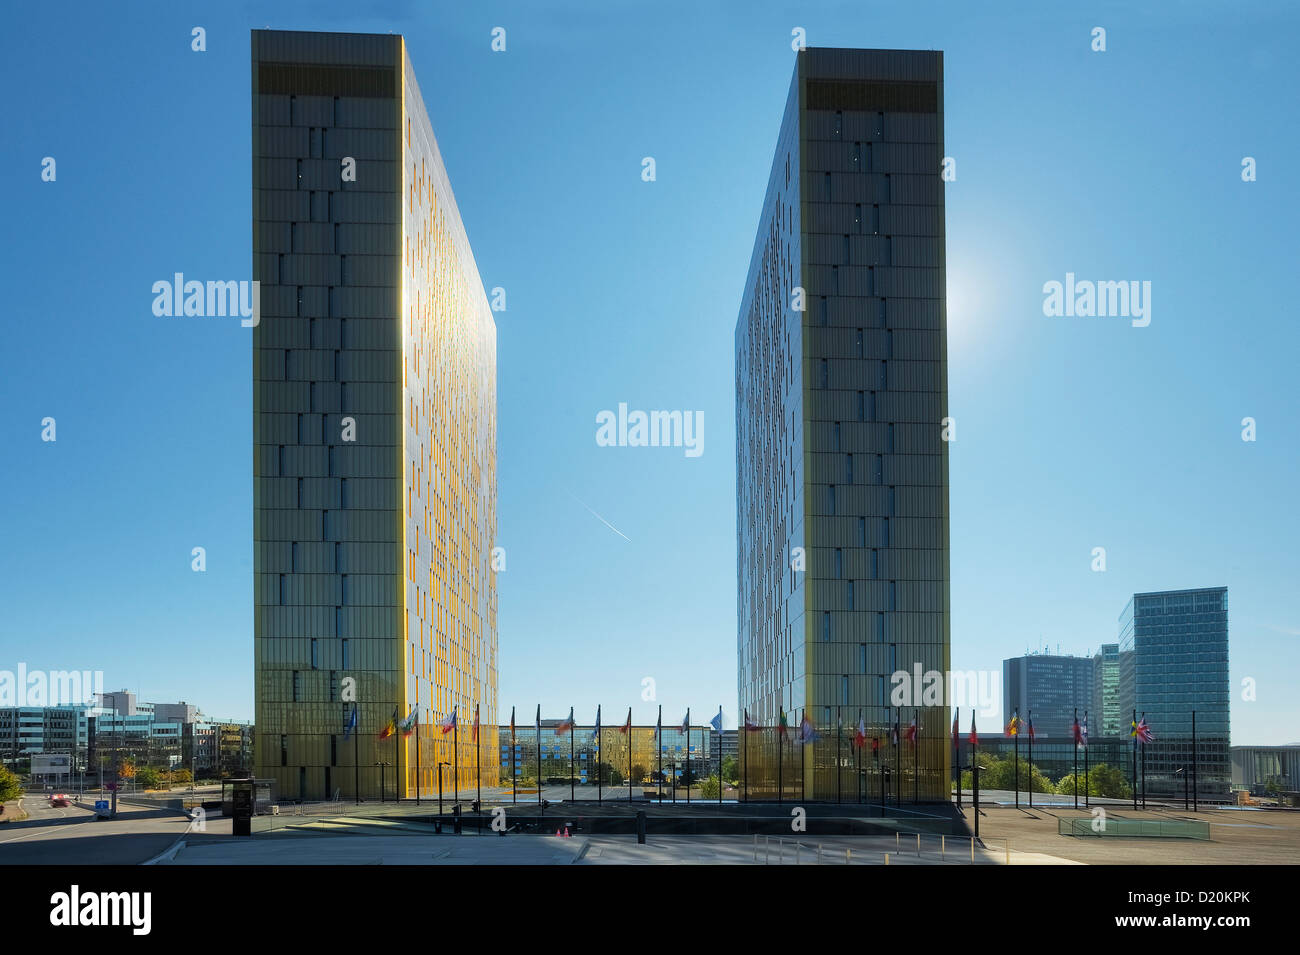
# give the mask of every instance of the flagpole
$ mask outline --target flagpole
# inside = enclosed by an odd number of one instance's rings
[[[1011,744],[1015,751],[1015,808],[1021,808],[1021,712],[1018,708],[1011,717],[1011,729],[1015,729],[1015,733],[1011,734]]]
[[[1084,748],[1085,766],[1085,808],[1090,808],[1090,764],[1088,747],[1085,742]],[[1085,718],[1084,725],[1087,726],[1089,710],[1085,710]]]
[[[895,773],[897,778],[895,784],[895,801],[897,807],[901,807],[901,739],[897,739],[899,727],[901,720],[901,706],[896,711],[895,734],[895,746],[896,758]]]
[[[913,768],[914,782],[914,804],[919,803],[919,738],[920,728],[918,711],[914,707],[914,719],[916,726],[913,738],[914,752],[914,764]]]
[[[571,724],[570,729],[570,744],[571,742],[570,765],[571,801],[576,801],[575,760],[575,724]]]
[[[837,738],[836,763],[837,789],[837,803],[842,803],[842,798],[841,760],[842,758],[842,707],[837,706]]]
[[[719,735],[718,746],[719,776],[719,791],[718,800],[720,806],[722,804],[723,774],[723,758],[722,754],[723,748],[722,742],[723,736],[722,706],[720,705],[719,710],[718,731]]]
[[[806,788],[807,750],[801,747],[800,771],[801,793],[801,800],[806,801]],[[813,745],[810,743],[805,743],[802,738],[803,730],[803,723],[807,718],[806,708],[801,708],[801,724],[800,728],[801,738],[801,744],[806,747]]]
[[[354,714],[356,718],[356,725],[353,730],[354,740],[354,789],[355,803],[359,805],[360,801],[359,772],[359,703],[354,700]]]
[[[516,760],[516,740],[515,717],[515,707],[512,705],[511,732],[511,738],[510,753],[511,757],[512,805],[517,803],[517,780],[515,760]]]
[[[454,752],[453,756],[454,768],[453,778],[454,786],[454,801],[458,806],[459,802],[458,788],[459,774],[458,743],[458,713],[454,706],[453,711],[457,718],[453,725],[454,743]]]
[[[1146,807],[1146,794],[1145,775],[1146,751],[1147,745],[1145,740],[1139,740],[1142,744],[1141,749],[1141,781],[1142,787],[1141,806],[1144,811]],[[1142,723],[1145,724],[1145,711],[1142,716]]]
[[[538,806],[541,807],[543,802],[542,796],[541,749],[540,704],[538,704],[537,713],[535,720],[536,739],[537,749],[537,767],[536,774],[537,796]]]
[[[783,753],[781,724],[779,721],[777,731],[778,755],[778,803],[783,802]],[[779,719],[783,719],[783,706],[781,706]]]
[[[402,745],[398,741],[401,734],[397,729],[396,724],[394,724],[395,773],[395,801],[399,804],[402,797],[401,774],[400,760]]]
[[[1192,715],[1192,787],[1193,811],[1198,811],[1197,768],[1198,764],[1197,759],[1196,716],[1196,712],[1193,708]]]
[[[685,755],[686,759],[686,801],[689,806],[691,799],[691,788],[690,753],[690,708],[688,707],[686,718],[686,751]]]
[[[603,802],[603,773],[602,760],[603,756],[601,716],[601,708],[598,704],[598,710],[596,730],[596,772],[598,784],[598,803]]]
[[[662,729],[662,706],[660,703],[657,723],[656,742],[658,765],[658,803],[662,806],[663,784],[662,760],[663,752]]]
[[[476,801],[480,807],[481,812],[481,741],[482,731],[479,717],[480,709],[476,702],[475,729],[476,761]]]
[[[1136,728],[1137,724],[1136,709],[1134,708],[1132,712],[1132,726],[1131,735],[1133,739],[1133,744],[1131,766],[1132,791],[1133,801],[1133,809],[1138,810],[1137,765],[1137,737]]]
[[[1078,807],[1078,782],[1077,778],[1078,762],[1078,750],[1079,746],[1078,733],[1078,729],[1077,706],[1074,711],[1074,731],[1075,735],[1074,746],[1074,807],[1076,811]]]
[[[960,761],[960,739],[959,737],[960,709],[958,706],[955,711],[954,720],[954,771],[956,775],[957,808],[961,808],[962,802],[962,795]]]
[[[862,804],[862,791],[861,760],[862,748],[865,743],[865,737],[856,747],[857,751],[856,758],[856,775],[857,803]],[[859,726],[862,722],[862,712],[859,708]]]
[[[420,738],[418,714],[418,704],[417,706],[415,720],[415,732],[416,742],[415,746],[416,766],[416,776],[415,780],[416,796],[416,805],[420,806],[420,783],[421,765]]]
[[[1032,747],[1034,736],[1032,725],[1032,709],[1029,709],[1028,762],[1028,772],[1029,806],[1032,810],[1033,802],[1032,757]]]
[[[632,718],[631,707],[629,707],[628,720],[627,724],[628,728],[627,734],[628,748],[629,746],[628,761],[629,770],[628,777],[629,803],[633,802],[632,762]]]

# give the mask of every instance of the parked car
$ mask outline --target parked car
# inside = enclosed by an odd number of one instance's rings
[[[50,796],[51,807],[67,807],[71,805],[71,801],[68,795],[61,793],[57,793]]]

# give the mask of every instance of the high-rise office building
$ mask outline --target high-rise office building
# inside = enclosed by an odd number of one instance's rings
[[[894,673],[947,674],[950,641],[948,455],[943,433],[947,411],[942,53],[937,52],[807,49],[797,55],[735,333],[736,365],[739,697],[751,720],[770,729],[741,735],[740,752],[753,798],[775,796],[779,780],[787,797],[832,798],[856,785],[844,775],[853,729],[861,716],[870,736],[884,737],[890,724],[920,718],[920,746],[890,755],[896,795],[947,799],[949,756],[946,698],[907,696],[901,709],[891,706]],[[774,728],[783,712],[793,727],[806,717],[820,740],[794,748]]]
[[[257,775],[275,779],[284,797],[365,796],[414,793],[435,787],[438,762],[454,763],[461,786],[474,780],[477,755],[468,730],[477,707],[484,732],[479,744],[492,753],[497,722],[496,521],[496,333],[493,319],[402,36],[255,31],[252,35],[253,277],[261,283],[261,317],[253,332],[254,531]],[[377,737],[390,719],[418,718],[419,734]],[[433,724],[455,710],[461,724],[458,749]],[[485,758],[483,782],[495,782],[496,760]]]
[[[1231,781],[1228,648],[1228,602],[1226,587],[1211,588],[1134,594],[1120,617],[1119,650],[1119,706],[1123,735],[1128,736],[1134,715],[1145,719],[1155,735],[1154,741],[1138,748],[1138,757],[1145,756],[1145,781],[1150,795],[1182,795],[1182,773],[1195,773],[1198,791],[1203,798],[1227,800]],[[1196,756],[1192,756],[1192,726],[1195,712]]]
[[[1115,737],[1121,735],[1123,731],[1119,700],[1120,661],[1118,644],[1103,644],[1093,659],[1093,690],[1089,716],[1089,733],[1093,736]]]
[[[1003,662],[1003,713],[1008,720],[1015,711],[1026,721],[1032,717],[1036,736],[1059,740],[1072,740],[1073,726],[1076,711],[1081,721],[1092,702],[1094,666],[1093,658],[1042,653],[1007,659]],[[1091,735],[1100,735],[1090,726]]]

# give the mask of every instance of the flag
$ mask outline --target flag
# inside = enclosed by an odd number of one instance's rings
[[[1074,744],[1079,745],[1082,741],[1082,730],[1077,715],[1074,716],[1072,731]]]
[[[1086,747],[1088,743],[1088,723],[1086,713],[1081,729],[1081,744]]]
[[[723,716],[722,709],[720,706],[718,713],[710,722],[714,729],[720,734],[723,732]]]
[[[437,724],[443,735],[450,733],[456,728],[458,719],[458,708],[454,706],[452,712],[437,723]]]
[[[1030,716],[1028,723],[1028,732],[1029,738],[1031,742],[1036,738],[1034,729],[1032,721],[1032,716]]]
[[[378,735],[378,739],[386,739],[393,735],[396,731],[397,711],[396,706],[392,715]]]
[[[654,740],[657,744],[661,742],[662,736],[662,706],[660,706],[654,735]]]
[[[680,727],[680,731],[684,733],[689,732],[690,710],[688,709]]]
[[[748,716],[747,709],[744,712],[743,721],[745,730],[749,732],[758,732],[761,728],[758,724],[752,721]]]
[[[535,728],[540,740],[540,704],[538,704],[536,713],[535,722]]]
[[[1015,711],[1011,719],[1008,723],[1006,729],[1006,736],[1013,737],[1019,735],[1021,722],[1018,716],[1018,711]]]
[[[813,743],[820,737],[806,713],[801,717],[799,742],[804,743]]]
[[[972,746],[978,746],[978,738],[976,728],[975,712],[972,712],[972,718],[971,729],[969,737],[969,741]]]
[[[479,738],[480,720],[480,715],[479,704],[476,703],[474,719],[472,731],[472,741],[477,742]]]
[[[626,723],[619,728],[619,732],[629,736],[632,722],[632,716],[631,709],[629,706],[629,711]]]
[[[780,708],[778,729],[779,737],[788,737],[788,726],[785,714],[783,708]]]
[[[899,725],[897,719],[892,727],[891,736],[891,744],[898,747],[899,741]]]
[[[1132,730],[1130,735],[1136,737],[1139,742],[1145,744],[1154,740],[1154,735],[1143,716],[1140,722],[1132,723]]]
[[[413,705],[408,715],[398,726],[402,733],[404,738],[409,738],[415,729],[417,724],[417,708]]]
[[[558,737],[570,732],[573,728],[574,724],[573,708],[571,707],[570,713],[566,719],[561,721],[555,728],[554,735]]]
[[[354,705],[350,712],[344,727],[344,740],[345,742],[357,728],[358,718],[357,707]]]
[[[878,757],[879,741],[879,737],[872,737],[872,748],[873,756]]]
[[[954,720],[952,730],[952,736],[954,747],[955,748],[959,747],[960,741],[960,735],[958,723],[958,717],[956,713],[954,713]]]
[[[919,731],[915,712],[908,728],[905,733],[905,738],[914,746],[916,745]]]
[[[510,723],[510,727],[512,738],[515,734],[515,708],[516,707],[512,706],[512,710]]]
[[[862,715],[860,714],[858,725],[853,740],[855,747],[861,749],[865,744],[865,723]]]

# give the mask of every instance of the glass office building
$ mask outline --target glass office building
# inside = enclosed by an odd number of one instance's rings
[[[860,714],[871,735],[884,736],[890,723],[920,720],[920,746],[904,753],[907,798],[948,798],[947,700],[906,699],[902,708],[891,705],[891,676],[898,671],[946,672],[950,663],[948,457],[942,434],[947,407],[943,154],[943,66],[939,52],[807,49],[797,55],[735,332],[736,370],[738,592],[738,679],[741,707],[764,729],[738,741],[751,798],[837,798],[853,758],[848,741]],[[820,736],[812,744],[795,746],[775,729],[782,711],[795,727],[805,716]]]
[[[261,319],[253,330],[256,772],[287,798],[365,797],[414,794],[418,764],[422,791],[432,791],[437,762],[453,762],[452,741],[433,725],[455,709],[465,739],[477,706],[484,733],[495,737],[497,718],[497,604],[492,552],[496,531],[496,332],[491,313],[402,36],[252,31],[253,277],[260,283]],[[377,738],[390,717],[419,716],[419,733]],[[462,744],[456,769],[463,786],[475,778],[474,751]],[[496,762],[484,761],[495,783]]]
[[[1124,735],[1128,736],[1134,712],[1145,718],[1156,736],[1152,743],[1138,747],[1139,761],[1145,748],[1145,778],[1149,796],[1182,795],[1183,785],[1179,771],[1192,772],[1192,713],[1196,718],[1196,775],[1198,792],[1206,799],[1227,800],[1231,781],[1228,648],[1228,601],[1226,587],[1200,589],[1134,594],[1121,615],[1119,639],[1120,675],[1119,706]]]
[[[1089,717],[1089,730],[1092,735],[1112,737],[1121,735],[1124,731],[1124,724],[1121,716],[1119,698],[1119,644],[1103,644],[1093,660],[1093,691]]]
[[[1023,720],[1032,717],[1036,735],[1040,737],[1072,740],[1073,726],[1076,710],[1080,721],[1092,703],[1093,693],[1094,662],[1092,658],[1049,654],[1030,654],[1003,661],[1003,712],[1008,720],[1017,711]],[[1095,720],[1089,728],[1093,736],[1099,735]]]

